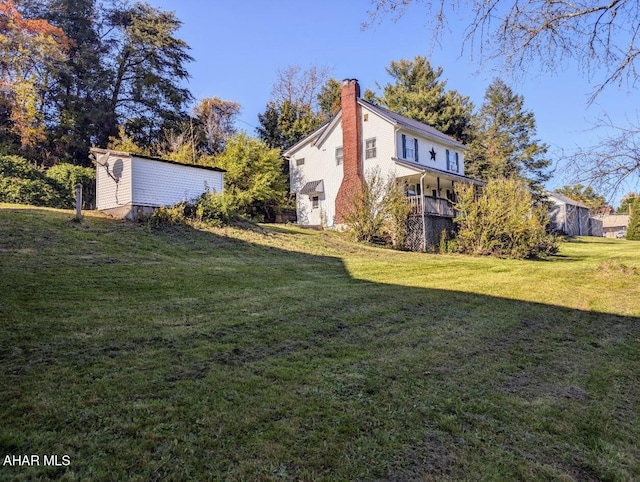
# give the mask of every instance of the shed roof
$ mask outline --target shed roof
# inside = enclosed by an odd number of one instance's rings
[[[103,155],[108,153],[112,155],[119,156],[135,157],[145,159],[176,165],[199,169],[215,171],[220,172],[226,172],[226,170],[217,167],[211,166],[206,166],[191,164],[186,164],[171,160],[154,157],[140,154],[132,153],[124,151],[120,151],[108,149],[96,148],[91,148],[90,151],[93,154],[98,154]]]

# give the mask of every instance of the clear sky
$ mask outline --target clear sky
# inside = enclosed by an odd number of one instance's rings
[[[613,121],[622,124],[636,116],[637,94],[615,86],[610,87],[589,106],[587,101],[597,77],[591,81],[569,65],[554,74],[530,72],[517,78],[487,68],[481,69],[462,49],[463,28],[450,21],[449,30],[439,46],[433,43],[433,22],[419,6],[413,7],[397,22],[387,17],[377,26],[362,30],[360,25],[368,20],[369,0],[146,0],[152,5],[175,13],[184,25],[177,35],[188,43],[195,61],[187,67],[191,75],[188,86],[197,100],[213,96],[241,103],[240,128],[253,135],[258,122],[257,115],[265,110],[278,71],[294,64],[306,68],[312,65],[327,66],[335,79],[357,78],[363,91],[367,88],[374,90],[390,81],[385,69],[392,60],[412,59],[417,55],[427,56],[433,67],[443,67],[442,79],[447,81],[447,87],[469,97],[478,108],[481,104],[487,87],[496,76],[500,76],[515,92],[524,96],[526,109],[535,113],[538,139],[549,145],[556,172],[547,186],[552,189],[571,182],[564,165],[556,162],[562,151],[571,151],[578,146],[589,147],[597,142],[597,133],[593,131],[594,122],[606,112]],[[623,192],[609,200],[615,204]]]

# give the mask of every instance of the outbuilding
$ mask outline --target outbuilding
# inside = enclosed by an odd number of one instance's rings
[[[194,199],[207,191],[219,193],[223,191],[224,170],[215,167],[188,165],[173,161],[120,151],[92,148],[90,153],[95,157],[96,171],[96,208],[115,217],[136,220],[148,215],[155,209]]]
[[[602,221],[590,216],[590,208],[584,204],[556,192],[551,192],[546,194],[552,206],[549,211],[550,225],[553,230],[560,233],[571,236],[603,236]]]

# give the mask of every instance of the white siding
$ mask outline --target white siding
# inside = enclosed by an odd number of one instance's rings
[[[335,217],[335,201],[343,176],[343,164],[336,165],[335,153],[336,147],[342,147],[342,125],[339,121],[326,138],[323,143],[317,146],[308,144],[298,150],[290,159],[291,185],[291,192],[297,193],[297,212],[298,222],[303,225],[322,225],[333,226]],[[306,183],[323,179],[324,193],[319,194],[318,208],[313,208],[311,196],[299,193]],[[298,167],[295,160],[304,159],[304,165]]]
[[[131,158],[127,156],[115,155],[108,156],[102,155],[97,157],[96,169],[96,209],[102,210],[119,208],[131,204],[132,200],[132,163]],[[122,172],[117,182],[112,176],[114,176],[114,167],[118,161],[122,162]]]
[[[385,178],[390,173],[395,173],[397,169],[393,158],[396,157],[395,148],[394,126],[363,106],[362,111],[363,120],[362,125],[363,148],[362,146],[363,160],[363,171],[365,176],[373,169],[379,167],[381,175]],[[365,153],[366,139],[376,138],[376,157],[372,159],[365,159]]]
[[[132,167],[133,187],[133,204],[137,206],[169,206],[179,202],[193,199],[204,193],[207,189],[213,192],[222,192],[223,186],[223,173],[216,171],[184,165],[180,165],[148,159],[133,157]]]
[[[408,139],[418,138],[418,145],[419,159],[417,164],[428,167],[433,168],[447,172],[451,172],[455,174],[464,175],[464,158],[462,150],[419,136],[407,130],[399,130],[396,135],[397,155],[398,159],[404,159],[402,147],[402,135],[405,134]],[[450,153],[451,161],[455,160],[456,152],[458,155],[458,171],[450,170],[447,164],[446,154],[447,148]],[[431,159],[431,153],[432,149],[436,154],[435,161]]]

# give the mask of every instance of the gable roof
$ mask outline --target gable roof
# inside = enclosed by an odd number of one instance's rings
[[[447,144],[458,149],[465,150],[469,149],[465,145],[451,137],[439,131],[435,128],[427,124],[415,120],[394,112],[382,107],[372,104],[359,98],[358,103],[393,125],[402,127],[424,137]],[[283,153],[286,157],[308,143],[319,144],[323,142],[335,126],[340,122],[342,115],[342,109],[340,109],[331,119]]]
[[[434,139],[454,146],[460,149],[468,149],[460,142],[429,125],[399,114],[382,107],[375,105],[361,99],[357,101],[363,106],[372,111],[392,124],[401,126],[426,137]]]
[[[549,197],[553,198],[562,203],[565,204],[582,208],[590,209],[588,206],[573,199],[567,197],[559,193],[555,192],[550,192],[548,193],[547,193]]]

